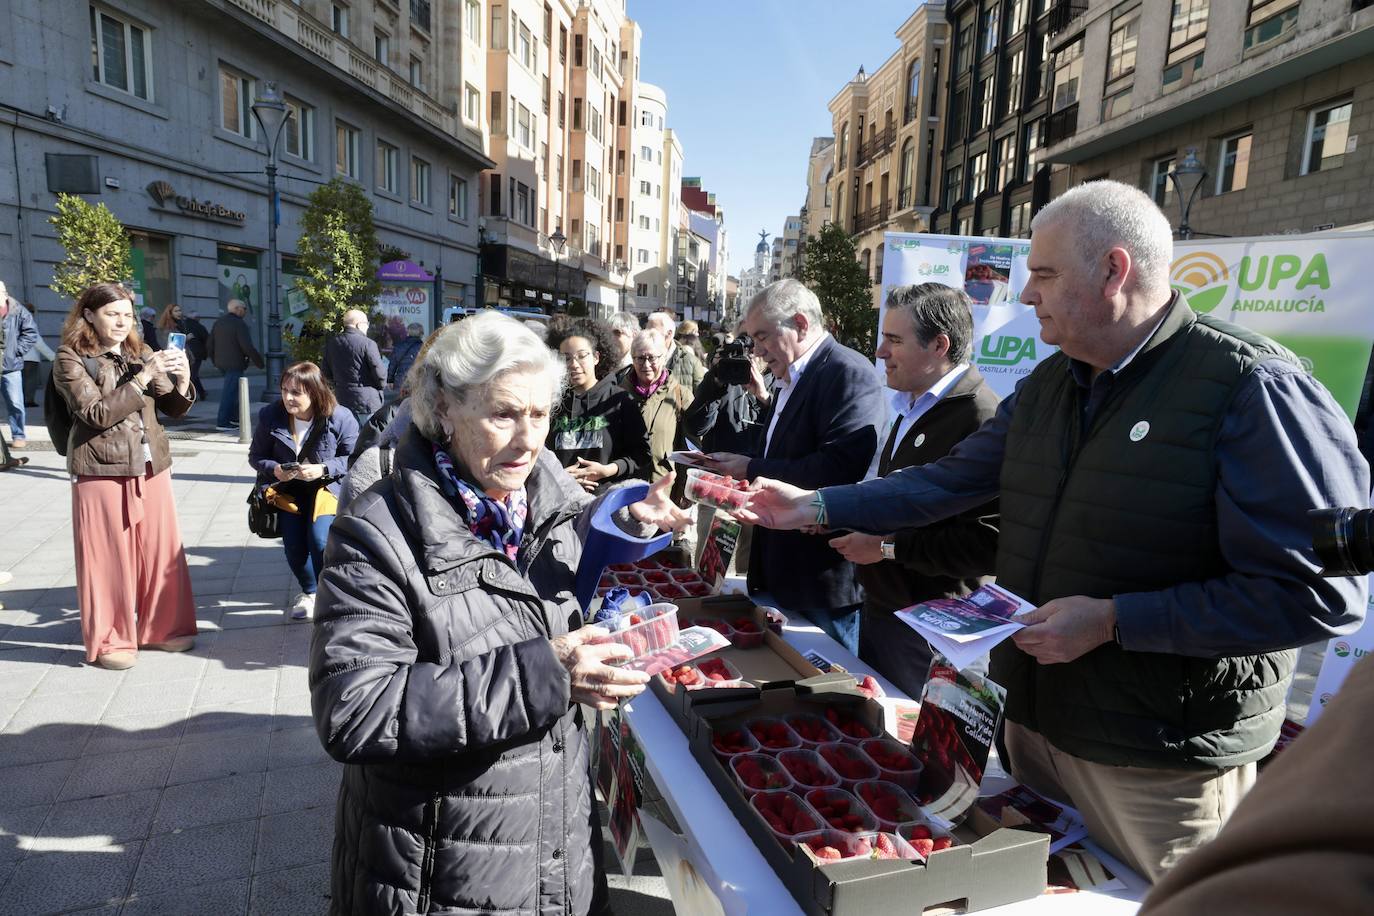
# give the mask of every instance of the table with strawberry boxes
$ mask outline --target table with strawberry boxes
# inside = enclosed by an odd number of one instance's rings
[[[691,701],[686,692],[708,687],[744,686],[738,629],[748,629],[744,598],[731,605],[704,596],[714,591],[743,593],[743,580],[731,579],[717,587],[665,562],[607,571],[600,584],[603,593],[616,585],[651,590],[656,598],[679,602],[690,623],[731,631],[733,648],[666,672],[656,686],[624,706],[624,716],[644,751],[647,772],[683,830],[693,866],[715,886],[727,914],[794,914],[830,912],[825,901],[799,905],[797,866],[837,859],[923,859],[956,841],[912,818],[912,798],[903,791],[905,747],[829,710],[825,716],[759,716],[763,704],[737,716],[717,712],[731,705],[717,702],[700,708],[701,715],[720,715],[718,733],[689,739]],[[859,677],[870,674],[885,695],[883,720],[872,728],[895,731],[895,705],[910,702],[899,690],[799,615],[791,614],[779,640],[770,644],[802,677],[816,670],[798,659],[826,660]],[[991,914],[1088,914],[1110,916],[1135,912],[1147,886],[1089,843],[1127,886],[1107,894],[1092,891],[1035,897],[980,911]],[[837,913],[858,911],[852,904],[865,885],[880,887],[879,881],[859,881],[846,890],[850,906],[842,906],[834,884],[826,892]],[[982,792],[993,795],[1011,783],[994,765]],[[747,828],[738,808],[742,796],[762,821]],[[769,690],[763,701],[783,702],[791,691]],[[713,751],[723,764],[703,766],[703,747]],[[791,864],[777,850],[806,847]],[[759,841],[770,829],[781,845],[774,850]],[[983,848],[985,857],[997,851],[995,841]],[[753,633],[746,632],[744,646],[755,646]],[[700,615],[714,606],[717,619]]]

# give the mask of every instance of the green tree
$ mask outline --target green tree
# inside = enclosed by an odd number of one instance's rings
[[[125,282],[131,277],[130,240],[124,226],[103,203],[92,204],[78,196],[59,192],[56,203],[57,215],[49,218],[67,257],[55,267],[51,288],[63,296],[75,299],[89,286],[104,282]]]
[[[841,341],[862,353],[870,354],[875,351],[877,314],[873,307],[870,281],[863,267],[857,260],[855,245],[848,235],[835,223],[826,223],[819,234],[808,238],[801,279],[817,296],[828,320],[833,323]]]
[[[285,341],[294,358],[319,362],[326,337],[341,332],[343,314],[353,308],[372,311],[381,288],[376,276],[379,252],[371,202],[358,184],[337,177],[313,191],[301,220],[302,232],[297,244],[297,264],[302,276],[297,277],[296,284],[310,306],[300,335],[285,334]]]

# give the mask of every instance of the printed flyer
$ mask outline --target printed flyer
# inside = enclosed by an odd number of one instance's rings
[[[1078,812],[1073,808],[1059,804],[1040,795],[1024,785],[1017,785],[997,795],[981,798],[977,802],[979,808],[1004,827],[1029,830],[1047,834],[1050,838],[1049,852],[1054,853],[1086,837],[1088,832]]]
[[[976,800],[1005,701],[1006,689],[985,677],[956,670],[949,660],[936,653],[922,694],[920,713],[914,727],[910,750],[923,766],[914,794],[923,811],[933,818],[952,823],[961,817]]]
[[[896,616],[923,636],[935,650],[947,658],[957,669],[962,670],[987,653],[996,645],[1023,626],[1012,618],[1035,609],[1034,606],[1012,593],[993,584],[987,584],[961,599],[935,599],[897,612]]]

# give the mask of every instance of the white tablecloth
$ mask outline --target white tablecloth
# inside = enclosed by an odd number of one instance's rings
[[[654,693],[647,691],[624,706],[624,714],[645,752],[647,769],[685,833],[691,849],[693,863],[715,886],[729,891],[720,895],[727,914],[757,916],[803,916],[800,908],[690,753],[685,736]],[[1125,916],[1136,912],[1147,885],[1089,842],[1087,845],[1127,882],[1128,888],[1110,895],[1088,892],[1040,897],[1008,906],[982,911],[990,916],[1083,914],[1087,916]],[[905,695],[823,632],[793,614],[783,638],[802,653],[813,650],[857,675],[872,674],[893,700],[906,700]],[[990,767],[989,779],[998,772]]]

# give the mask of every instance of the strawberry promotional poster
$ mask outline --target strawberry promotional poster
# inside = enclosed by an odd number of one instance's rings
[[[952,823],[958,820],[976,800],[990,753],[994,733],[1002,715],[1006,695],[1005,688],[982,676],[957,670],[949,660],[936,653],[922,695],[920,713],[914,728],[910,749],[922,766],[915,795],[926,815]]]

